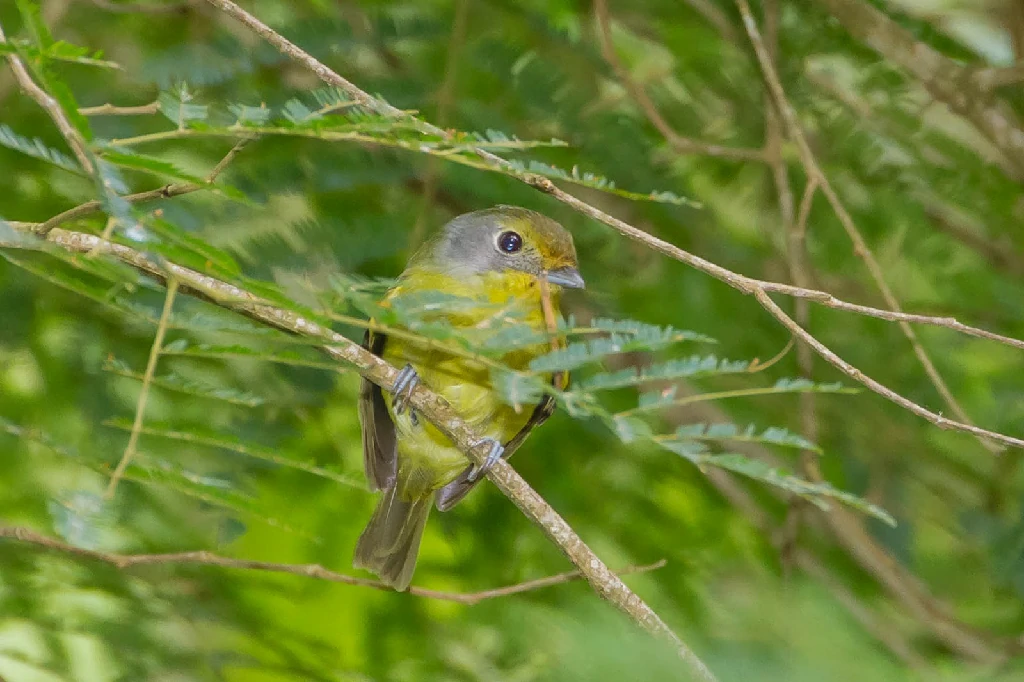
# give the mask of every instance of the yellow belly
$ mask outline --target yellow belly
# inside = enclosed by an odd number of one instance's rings
[[[502,402],[494,392],[489,368],[477,362],[454,356],[408,341],[391,337],[385,346],[383,358],[399,369],[409,364],[415,368],[423,384],[444,397],[480,437],[490,437],[504,444],[516,435],[529,421],[534,406],[522,406],[519,412]],[[395,416],[390,394],[384,394],[396,430],[398,453],[398,485],[401,496],[408,500],[425,496],[454,480],[467,467],[468,459],[432,424],[408,411]],[[532,277],[517,275],[491,275],[491,281],[482,282],[497,303],[506,304],[513,294],[516,322],[542,331],[545,327],[539,296]],[[541,345],[519,350],[505,357],[501,362],[514,370],[525,370],[531,359],[547,350]],[[493,318],[493,307],[485,307],[478,315],[461,309],[457,318],[448,318],[455,327],[473,327]],[[404,281],[394,294],[410,290],[411,286],[422,282]],[[516,278],[515,282],[503,282],[495,291],[495,278],[502,280]],[[431,275],[430,284],[437,284],[435,275]]]

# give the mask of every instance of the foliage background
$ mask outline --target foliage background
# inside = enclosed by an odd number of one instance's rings
[[[891,511],[898,527],[859,517],[872,543],[914,578],[888,589],[860,565],[817,512],[796,513],[768,487],[741,479],[769,532],[720,493],[694,465],[663,450],[620,443],[598,424],[558,414],[516,456],[515,466],[612,567],[667,560],[666,568],[627,579],[724,680],[1012,680],[1024,672],[1018,649],[1024,625],[1024,482],[1013,450],[995,457],[969,436],[939,430],[867,392],[817,396],[814,425],[826,479]],[[250,358],[161,357],[157,376],[190,383],[191,392],[155,386],[146,411],[146,427],[219,437],[318,468],[318,474],[182,439],[142,435],[139,460],[111,503],[103,499],[109,469],[121,456],[134,410],[144,368],[163,300],[162,289],[140,282],[123,290],[52,256],[9,249],[0,263],[0,519],[84,546],[129,553],[211,549],[223,554],[279,562],[314,562],[344,572],[374,500],[362,487],[355,374],[281,366]],[[8,680],[668,680],[685,678],[674,655],[610,610],[582,582],[467,606],[294,577],[191,566],[116,568],[3,540],[0,546],[0,676]],[[567,185],[585,200],[690,251],[749,276],[788,282],[785,227],[771,173],[763,162],[679,153],[648,120],[603,56],[592,6],[579,2],[350,2],[258,0],[245,7],[365,89],[444,127],[566,141],[569,147],[528,151],[527,157],[604,174],[625,190],[669,190],[701,206],[636,201]],[[559,219],[575,236],[589,290],[566,301],[577,317],[616,316],[689,329],[717,338],[721,357],[770,359],[786,346],[790,335],[738,291],[628,241],[507,177],[380,145],[267,136],[244,150],[223,175],[248,201],[202,192],[145,206],[180,230],[233,255],[247,276],[277,283],[302,301],[329,288],[332,274],[393,277],[426,233],[456,214],[504,202],[528,206]],[[991,145],[913,80],[853,39],[813,1],[780,2],[780,74],[821,161],[907,310],[947,315],[1019,338],[1024,336],[1024,258],[1020,186]],[[56,38],[101,51],[121,69],[52,61],[81,106],[146,104],[187,84],[195,102],[225,109],[229,102],[278,107],[321,86],[313,76],[204,3],[47,0],[41,14]],[[761,148],[766,124],[762,80],[731,2],[611,2],[612,35],[618,56],[679,135],[733,147]],[[454,512],[432,515],[414,584],[467,593],[567,570],[563,557],[492,487],[486,484]],[[982,426],[1017,435],[1024,420],[1024,382],[1020,351],[939,329],[920,328],[919,337],[968,414]],[[934,49],[972,66],[1003,66],[1015,61],[1012,7],[912,1],[876,5]],[[815,307],[810,329],[845,359],[919,403],[944,409],[897,325]],[[0,148],[0,217],[40,222],[97,194],[88,180],[18,150],[8,135]],[[815,285],[845,299],[882,307],[881,298],[824,200],[809,213],[807,246]],[[799,395],[704,402],[664,416],[671,424],[730,421],[802,429]],[[0,68],[0,128],[65,149],[49,119]],[[905,607],[918,579],[986,644],[983,656],[959,651],[934,634],[936,619]],[[181,296],[167,341],[222,342],[229,315]],[[197,136],[138,147],[203,177],[232,143]],[[90,116],[96,138],[121,138],[168,129],[166,117]],[[0,2],[0,24],[11,39],[32,37],[14,3]],[[691,391],[739,388],[764,380],[759,376],[691,381]],[[773,377],[801,375],[792,351],[766,372]],[[160,186],[151,173],[125,172],[132,191]],[[795,188],[805,181],[796,153],[782,149]],[[1012,83],[998,92],[1009,112],[1022,103]],[[842,378],[819,362],[810,378],[827,382]],[[73,227],[99,232],[101,215]],[[251,334],[233,342],[259,348]]]

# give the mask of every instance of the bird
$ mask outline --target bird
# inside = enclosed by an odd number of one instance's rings
[[[532,430],[554,413],[555,401],[548,393],[530,410],[505,404],[495,392],[489,367],[463,354],[449,354],[435,344],[417,342],[413,337],[367,330],[362,346],[396,367],[402,367],[392,391],[386,391],[363,377],[358,401],[365,471],[370,487],[383,493],[355,548],[353,565],[376,574],[380,581],[399,591],[407,590],[414,572],[421,538],[432,504],[442,512],[453,508],[500,458],[511,456]],[[584,289],[572,236],[560,223],[538,212],[517,206],[500,205],[454,217],[415,253],[393,287],[384,296],[381,305],[387,307],[402,298],[437,291],[480,303],[437,313],[456,330],[477,330],[494,324],[496,308],[505,314],[496,319],[511,319],[540,334],[547,331],[542,301],[541,278],[545,280],[552,308],[557,312],[562,289]],[[477,468],[443,433],[409,407],[408,400],[416,386],[422,384],[446,399],[490,450],[483,467]],[[540,343],[510,350],[500,361],[513,370],[525,370],[533,359],[551,349]],[[566,386],[569,378],[564,374],[559,385]]]

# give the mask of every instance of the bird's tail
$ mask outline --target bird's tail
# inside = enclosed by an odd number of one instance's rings
[[[407,502],[401,499],[396,492],[398,486],[394,485],[385,491],[357,543],[353,563],[356,568],[366,569],[378,575],[381,581],[400,591],[405,590],[410,583],[414,570],[421,538],[431,506],[432,496]]]

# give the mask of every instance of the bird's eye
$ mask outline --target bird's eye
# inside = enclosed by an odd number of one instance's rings
[[[523,238],[517,232],[511,231],[507,231],[502,233],[498,236],[497,243],[499,250],[506,254],[512,254],[521,250],[523,245]]]

